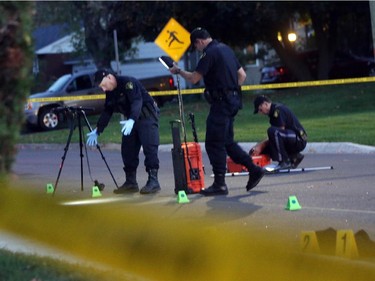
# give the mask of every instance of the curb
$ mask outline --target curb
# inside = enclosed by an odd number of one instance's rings
[[[375,147],[348,142],[330,143],[323,142],[325,143],[308,143],[304,151],[303,152],[307,154],[370,154],[375,153]],[[37,150],[64,150],[65,144],[18,144],[17,147],[18,150],[26,150],[30,149]],[[100,145],[101,149],[114,150],[121,150],[121,144],[110,143],[106,144]],[[239,143],[244,150],[248,151],[257,143],[253,142],[242,142]],[[164,144],[159,146],[159,152],[170,152],[173,146],[172,144]],[[75,149],[79,149],[79,143],[71,143],[70,147]],[[205,151],[205,146],[203,142],[199,142],[203,153]],[[87,149],[96,149],[96,147],[88,147],[87,145]]]

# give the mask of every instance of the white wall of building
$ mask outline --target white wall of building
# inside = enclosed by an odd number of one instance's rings
[[[119,67],[119,73],[122,75],[132,76],[138,79],[154,77],[168,75],[171,73],[159,62],[158,58],[161,56],[169,56],[153,42],[142,42],[134,45],[138,50],[134,56],[129,56],[125,57],[125,62],[120,62],[117,67],[117,62],[115,60],[111,62],[112,69],[116,71]],[[186,88],[186,83],[184,79],[180,79],[180,86],[182,89]],[[183,60],[177,63],[181,68],[185,68]]]

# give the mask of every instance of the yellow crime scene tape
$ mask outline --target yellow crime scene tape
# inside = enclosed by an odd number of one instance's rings
[[[289,82],[283,83],[265,84],[249,85],[245,85],[241,87],[243,91],[260,90],[284,88],[308,87],[321,86],[334,85],[347,84],[358,83],[375,82],[375,77],[362,77],[360,78],[331,79],[329,80],[307,81],[301,82]],[[59,101],[82,100],[88,100],[105,99],[105,94],[100,94],[98,95],[80,96],[58,97],[36,98],[31,98],[27,100],[30,102],[48,102]],[[167,91],[151,91],[149,92],[151,96],[176,95],[178,94],[178,90],[169,90]],[[181,89],[180,92],[182,94],[201,94],[204,92],[204,88],[195,88],[193,89]]]
[[[30,98],[29,97],[28,102],[49,102],[62,101],[81,100],[90,100],[105,99],[105,94],[97,94],[99,95],[94,95],[76,96],[71,96],[53,97],[35,98]]]
[[[254,221],[255,227],[231,226],[219,220],[209,219],[203,214],[198,220],[188,216],[194,203],[178,205],[174,196],[169,197],[176,203],[158,203],[145,205],[124,201],[111,204],[68,206],[62,203],[66,199],[47,196],[30,191],[30,186],[23,188],[0,188],[0,228],[61,250],[88,263],[99,264],[106,268],[112,268],[113,272],[124,271],[135,276],[142,276],[145,280],[176,281],[201,281],[214,280],[218,281],[239,280],[267,280],[288,281],[293,280],[314,281],[318,280],[343,281],[352,281],[354,276],[357,281],[375,280],[375,264],[364,260],[337,257],[320,254],[303,253],[299,248],[298,238],[294,235],[285,236],[275,231],[259,230]],[[184,209],[186,215],[178,216]],[[130,280],[117,278],[112,280]]]
[[[251,85],[247,85],[242,87],[242,90],[251,90],[268,89],[285,88],[306,87],[323,86],[332,85],[349,84],[356,83],[375,82],[375,77],[363,77],[359,78],[353,78],[337,79],[321,80],[313,81],[295,82],[277,83],[273,84]]]

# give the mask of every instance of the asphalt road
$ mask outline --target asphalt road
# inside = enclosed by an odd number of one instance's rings
[[[206,197],[199,194],[189,194],[187,198],[191,201],[187,204],[179,204],[174,189],[174,179],[170,145],[161,146],[159,151],[160,163],[159,178],[162,188],[161,192],[155,195],[114,195],[113,191],[116,186],[97,148],[88,148],[87,158],[83,150],[83,190],[81,190],[81,159],[78,144],[72,144],[68,150],[54,196],[64,198],[65,205],[84,204],[105,204],[119,211],[124,204],[135,204],[142,208],[152,204],[165,209],[170,216],[188,220],[204,218],[212,218],[215,224],[225,224],[254,229],[275,230],[286,235],[298,235],[302,231],[318,231],[330,228],[337,229],[351,229],[355,232],[365,230],[375,241],[375,148],[343,143],[345,144],[309,144],[305,152],[305,158],[300,167],[310,168],[323,167],[323,170],[266,175],[257,187],[250,192],[246,192],[247,176],[226,177],[230,193],[226,196]],[[64,145],[35,146],[21,145],[13,168],[16,188],[31,188],[45,194],[47,183],[55,184],[64,152]],[[101,149],[118,185],[124,183],[124,175],[119,147],[109,145]],[[211,167],[203,147],[203,154],[205,169],[205,186],[209,186],[213,181]],[[95,179],[106,185],[100,198],[92,198],[92,186]],[[142,154],[138,171],[138,182],[141,187],[146,183],[147,177],[143,164]],[[290,211],[285,209],[290,196],[296,196],[301,209],[296,211]],[[241,144],[246,150],[253,144]],[[92,179],[88,169],[87,160],[89,160]]]

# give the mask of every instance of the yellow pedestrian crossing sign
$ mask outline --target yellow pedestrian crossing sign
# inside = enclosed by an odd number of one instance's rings
[[[176,62],[178,62],[190,45],[190,33],[172,17],[165,26],[154,42],[164,51]]]

